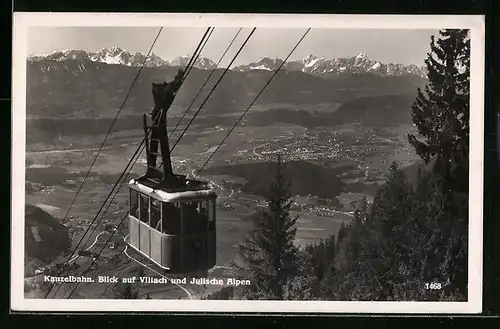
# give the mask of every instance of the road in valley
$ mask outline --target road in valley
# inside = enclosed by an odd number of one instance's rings
[[[97,243],[100,236],[105,233],[109,233],[107,231],[103,231],[97,235],[94,241],[90,246],[85,249],[85,251],[88,251],[93,248],[96,243]],[[78,259],[79,255],[73,255],[73,257],[68,261],[68,265],[69,264],[77,259]]]

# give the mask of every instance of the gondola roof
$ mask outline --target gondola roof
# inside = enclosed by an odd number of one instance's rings
[[[193,199],[199,199],[216,198],[217,195],[214,189],[208,184],[201,181],[189,179],[185,179],[186,183],[185,187],[167,188],[163,187],[159,188],[154,188],[158,186],[148,180],[132,179],[129,183],[130,188],[150,196],[163,202],[175,202]]]

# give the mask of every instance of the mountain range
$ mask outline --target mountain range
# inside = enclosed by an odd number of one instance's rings
[[[312,55],[302,59],[283,63],[283,59],[265,57],[249,64],[232,67],[233,71],[247,72],[256,70],[273,71],[283,64],[283,69],[289,71],[299,71],[317,76],[336,77],[345,74],[371,73],[383,76],[399,76],[412,75],[422,77],[426,76],[425,68],[412,64],[408,65],[388,63],[371,60],[365,53],[361,53],[356,56],[344,58],[322,58]],[[138,52],[133,54],[118,47],[100,49],[97,53],[84,50],[73,50],[57,51],[47,55],[35,55],[27,57],[29,62],[33,62],[45,60],[59,61],[72,60],[89,61],[108,64],[115,64],[133,67],[137,67],[143,64],[147,67],[177,66],[185,66],[189,60],[189,55],[176,57],[170,62],[165,60],[153,53],[148,56]],[[216,63],[209,58],[200,56],[193,66],[200,69],[209,70],[216,68]]]
[[[419,74],[399,73],[382,74],[373,69],[392,66],[374,65],[365,55],[351,58],[328,61],[311,56],[300,61],[290,62],[285,70],[281,70],[274,76],[272,71],[284,63],[278,59],[263,59],[255,63],[225,71],[221,67],[212,72],[213,61],[200,57],[179,91],[172,107],[172,116],[178,116],[189,106],[195,109],[203,105],[203,114],[195,121],[201,130],[220,125],[232,125],[234,121],[233,113],[246,109],[250,104],[265,111],[254,110],[245,115],[245,124],[252,126],[261,126],[284,123],[298,124],[307,127],[333,126],[345,123],[356,122],[375,127],[411,124],[411,106],[415,98],[416,90],[425,86],[427,80]],[[151,88],[151,82],[171,81],[177,73],[177,67],[186,65],[189,56],[179,57],[169,63],[154,54],[148,57],[140,54],[129,55],[118,47],[93,53],[73,50],[28,58],[26,87],[27,143],[47,142],[52,144],[69,136],[98,135],[108,131],[117,109],[123,106],[123,112],[114,126],[115,131],[137,130],[142,128],[140,116],[150,111],[153,103]],[[137,66],[145,59],[146,63],[130,92],[131,83],[137,76]],[[342,74],[331,71],[326,70],[327,64],[336,67]],[[225,77],[213,88],[223,73]],[[272,76],[272,83],[266,85]],[[193,97],[199,94],[193,104]],[[349,70],[341,68],[349,66]]]

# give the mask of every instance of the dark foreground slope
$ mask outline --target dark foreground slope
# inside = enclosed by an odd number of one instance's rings
[[[67,228],[63,225],[55,218],[43,210],[33,205],[25,205],[25,268],[27,272],[31,272],[35,266],[42,266],[55,260],[57,257],[68,249],[70,245],[70,240]]]

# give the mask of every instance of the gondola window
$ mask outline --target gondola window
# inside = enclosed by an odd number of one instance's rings
[[[211,230],[215,230],[215,200],[206,200],[207,205],[208,221],[208,229]]]
[[[140,194],[140,205],[139,203],[140,210],[139,219],[144,223],[149,225],[149,197],[143,194]]]
[[[152,198],[150,200],[151,217],[150,220],[150,225],[152,228],[161,232],[161,224],[162,226],[161,219],[161,202]]]
[[[181,230],[181,217],[180,202],[173,203],[169,202],[163,202],[162,211],[163,211],[162,222],[162,233],[167,234],[179,234]]]
[[[138,209],[138,202],[139,204],[138,197],[138,192],[134,190],[131,189],[130,192],[130,215],[136,217],[134,218],[139,218]]]

